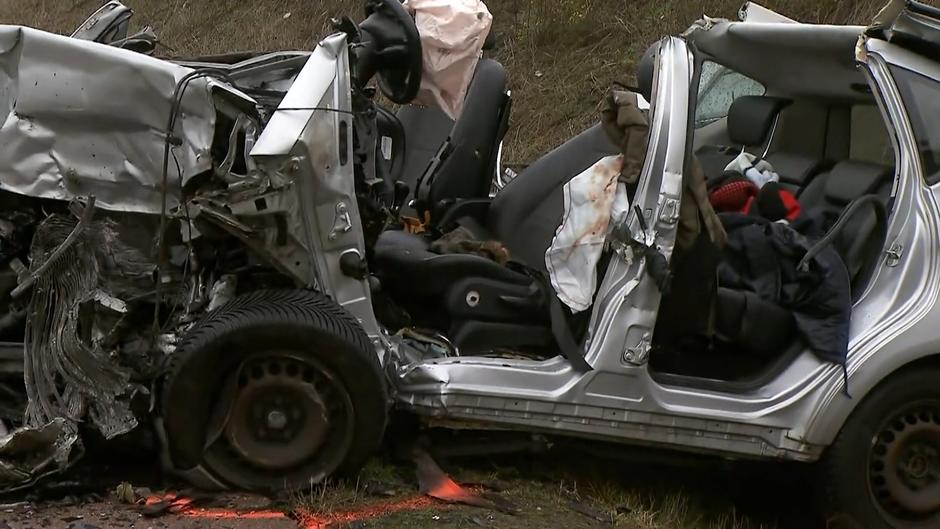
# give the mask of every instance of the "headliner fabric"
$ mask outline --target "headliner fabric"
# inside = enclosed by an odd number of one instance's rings
[[[696,25],[685,37],[697,46],[700,51],[713,57],[715,61],[764,84],[769,92],[794,97],[802,96],[821,97],[843,100],[867,100],[871,95],[853,90],[853,85],[867,85],[866,79],[856,68],[855,46],[865,27],[785,23],[754,23],[719,21],[705,29]]]

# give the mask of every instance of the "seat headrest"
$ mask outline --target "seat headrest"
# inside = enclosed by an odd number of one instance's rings
[[[746,146],[759,146],[764,144],[773,126],[776,117],[781,110],[792,103],[790,99],[766,96],[741,96],[733,102],[728,112],[727,127],[729,137],[734,144]]]
[[[892,172],[891,168],[869,163],[847,160],[837,163],[831,170],[825,186],[825,195],[830,201],[842,204],[847,204],[856,199],[867,194],[875,193],[881,184],[887,180]]]

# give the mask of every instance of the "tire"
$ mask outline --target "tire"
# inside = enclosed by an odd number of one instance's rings
[[[834,527],[873,529],[924,529],[940,527],[940,511],[932,507],[932,512],[922,512],[923,507],[912,506],[911,494],[930,486],[940,486],[940,369],[924,367],[905,371],[893,376],[874,390],[852,414],[819,466],[823,505]]]
[[[177,470],[189,470],[200,466],[226,485],[245,490],[268,491],[295,488],[322,481],[331,475],[354,473],[379,446],[387,421],[388,401],[383,372],[374,348],[358,322],[345,310],[321,294],[302,290],[262,290],[243,295],[207,315],[188,332],[170,361],[161,389],[161,412],[170,459]]]

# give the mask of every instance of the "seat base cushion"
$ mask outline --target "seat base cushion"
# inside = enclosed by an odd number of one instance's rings
[[[381,235],[375,247],[374,272],[380,279],[381,290],[412,315],[415,325],[430,327],[449,334],[458,347],[481,351],[527,346],[542,347],[552,345],[549,314],[542,285],[530,277],[486,258],[471,254],[438,254],[429,250],[430,241],[424,237],[397,231],[388,231]]]

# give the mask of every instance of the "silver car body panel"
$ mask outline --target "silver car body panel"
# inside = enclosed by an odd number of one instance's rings
[[[69,200],[78,196],[96,195],[98,208],[124,212],[159,213],[161,209],[161,188],[164,141],[176,85],[191,69],[123,49],[18,26],[0,26],[0,146],[0,188],[14,193],[50,199]],[[184,94],[175,135],[181,139],[181,145],[174,149],[181,171],[171,162],[167,181],[171,207],[178,199],[179,183],[212,168],[210,152],[216,116],[213,90],[236,91],[205,79],[193,80]]]
[[[940,83],[940,68],[937,63],[893,44],[874,39],[861,39],[864,53],[860,53],[880,94],[879,102],[896,145],[897,174],[893,212],[889,224],[885,247],[901,254],[898,262],[888,263],[884,255],[864,297],[853,309],[852,334],[848,364],[852,399],[846,398],[831,387],[815,405],[808,421],[795,425],[792,434],[813,443],[826,444],[831,442],[858,402],[891,373],[915,361],[940,353],[940,338],[936,331],[940,315],[940,252],[937,244],[940,239],[940,204],[940,186],[927,186],[914,134],[899,92],[891,76],[889,65],[897,65],[924,75]]]
[[[352,112],[348,49],[345,34],[335,34],[323,40],[309,57],[249,154],[272,184],[271,201],[282,204],[289,213],[288,228],[306,250],[304,257],[288,256],[283,265],[296,268],[305,283],[326,293],[355,316],[378,345],[380,330],[374,315],[367,281],[347,277],[340,268],[341,256],[351,253],[365,260],[365,245],[355,191]],[[242,215],[270,215],[270,210],[258,210],[255,196],[248,196],[239,205],[233,205],[233,211]],[[304,276],[302,267],[310,267]]]
[[[761,23],[795,23],[796,21],[754,2],[746,2],[739,11],[739,19],[744,22]]]

